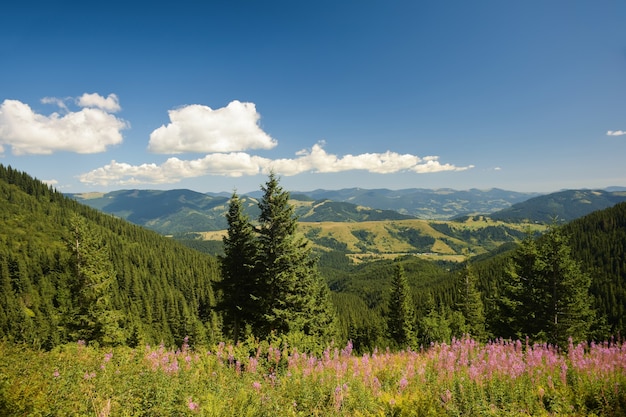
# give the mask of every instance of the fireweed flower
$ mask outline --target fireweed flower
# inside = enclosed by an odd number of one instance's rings
[[[191,397],[188,399],[188,408],[192,411],[196,411],[199,409],[199,405],[193,401]]]

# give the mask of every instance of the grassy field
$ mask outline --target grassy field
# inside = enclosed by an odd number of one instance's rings
[[[299,222],[299,229],[313,244],[316,249],[321,251],[334,250],[342,250],[356,262],[379,259],[386,259],[406,255],[412,255],[432,260],[463,261],[468,254],[481,254],[497,248],[501,244],[518,240],[526,231],[537,232],[545,231],[546,225],[526,223],[508,223],[491,220],[481,216],[460,222],[423,220],[418,219],[387,221],[345,222]],[[227,231],[199,232],[204,240],[220,241]]]
[[[518,341],[497,341],[483,345],[468,338],[446,344],[437,344],[421,351],[375,351],[371,354],[355,355],[349,345],[343,348],[329,348],[317,355],[305,354],[285,347],[251,343],[235,346],[220,344],[210,349],[192,349],[185,345],[176,351],[160,346],[146,346],[138,348],[95,348],[80,342],[44,352],[0,342],[0,415],[11,416],[283,416],[618,416],[626,414],[626,347],[619,343],[570,346],[566,353],[545,345],[528,345]]]

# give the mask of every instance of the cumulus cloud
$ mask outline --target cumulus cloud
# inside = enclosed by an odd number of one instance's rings
[[[76,101],[77,104],[82,107],[98,108],[108,112],[112,112],[112,113],[120,111],[121,109],[118,98],[116,94],[109,94],[106,98],[95,93],[90,94],[86,93],[79,97]]]
[[[362,170],[373,173],[388,174],[406,171],[418,173],[431,173],[445,171],[461,171],[473,168],[473,166],[459,167],[449,164],[441,164],[438,156],[419,157],[414,155],[391,152],[339,156],[327,153],[320,144],[316,144],[309,150],[303,150],[297,153],[294,159],[271,159],[250,155],[244,152],[214,153],[195,160],[184,160],[174,157],[170,158],[160,165],[152,164],[132,165],[113,161],[105,166],[79,176],[80,181],[87,184],[104,186],[115,185],[151,184],[175,183],[183,179],[208,175],[218,175],[236,177],[247,175],[267,174],[271,171],[287,176],[291,176],[307,172],[318,173],[334,173],[355,170]]]
[[[618,130],[614,131],[610,130],[608,132],[607,130],[607,135],[610,136],[619,136],[626,135],[626,131]]]
[[[214,110],[207,106],[201,105],[190,105],[169,111],[170,123],[160,127],[151,133],[148,148],[151,152],[166,154],[176,154],[188,152],[201,153],[219,153],[243,151],[249,149],[270,149],[276,146],[277,142],[261,129],[258,124],[260,117],[254,103],[244,103],[234,100],[225,107]]]
[[[39,114],[33,111],[30,106],[17,100],[4,100],[0,106],[0,151],[4,149],[2,145],[10,146],[14,155],[34,154],[51,154],[57,151],[66,151],[87,154],[104,152],[108,146],[119,144],[123,141],[121,130],[128,128],[130,124],[108,112],[120,109],[115,94],[106,98],[96,95],[84,95],[76,101],[80,106],[89,106],[76,111],[69,111],[63,99],[45,98],[41,102],[58,105],[63,110],[62,114],[55,112],[49,115]]]

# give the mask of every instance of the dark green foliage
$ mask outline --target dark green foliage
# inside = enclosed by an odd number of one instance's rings
[[[274,174],[270,174],[268,181],[262,188],[264,194],[259,203],[260,213],[255,237],[248,219],[244,215],[238,198],[232,198],[229,213],[229,234],[225,241],[225,255],[223,259],[224,281],[221,288],[230,288],[231,295],[223,291],[227,318],[239,317],[243,322],[250,324],[253,333],[261,339],[291,334],[290,338],[305,337],[314,337],[322,344],[330,341],[336,334],[335,312],[331,302],[328,288],[319,274],[307,240],[297,233],[297,220],[293,206],[289,204],[289,193],[283,190]],[[238,286],[243,292],[236,292]]]
[[[589,333],[594,314],[591,308],[591,299],[589,293],[591,281],[590,276],[582,272],[580,264],[572,258],[567,238],[558,227],[553,226],[542,238],[536,241],[529,237],[524,240],[514,255],[506,275],[502,301],[502,311],[511,326],[511,331],[518,337],[529,336],[534,340],[539,340],[566,347],[571,337],[575,343],[586,340]]]
[[[130,344],[144,343],[173,345],[180,344],[186,335],[195,344],[218,339],[219,325],[214,311],[215,303],[211,282],[217,280],[219,273],[216,260],[159,235],[82,205],[23,173],[0,165],[0,317],[0,338],[47,348],[85,336],[79,330],[91,316],[92,330],[100,329],[90,337],[101,343],[114,343],[121,340],[118,336],[108,341],[106,334],[113,335],[114,331],[104,329],[117,324]],[[81,294],[74,255],[65,242],[71,241],[71,219],[78,215],[84,222],[84,230],[93,237],[94,252],[104,254],[92,264],[97,266],[91,277],[108,277],[94,294]],[[94,321],[100,308],[108,313]],[[107,274],[99,276],[100,266]],[[101,300],[93,304],[86,300]]]
[[[238,342],[241,334],[246,325],[254,323],[259,299],[257,277],[255,273],[255,263],[258,256],[258,249],[254,229],[244,211],[238,195],[234,192],[230,201],[229,210],[227,214],[228,230],[228,235],[223,238],[224,250],[224,256],[220,257],[222,278],[217,287],[220,291],[220,301],[217,309],[222,312],[226,333],[231,335],[234,344]]]
[[[607,335],[626,335],[626,203],[621,203],[610,208],[596,212],[564,226],[564,231],[572,236],[570,240],[573,255],[580,260],[586,272],[592,276],[591,292],[596,302],[600,317],[606,317],[608,329],[594,329],[594,331],[601,330],[601,338]]]
[[[414,331],[415,315],[413,309],[413,302],[407,278],[402,265],[396,265],[391,285],[391,293],[388,308],[388,330],[390,338],[394,341],[401,347],[411,347],[415,348],[417,344]]]
[[[467,261],[464,267],[459,274],[459,282],[458,287],[460,291],[459,311],[463,314],[467,329],[467,333],[475,339],[482,341],[486,340],[486,335],[484,308],[481,294],[477,287],[477,277],[471,265]]]
[[[116,276],[107,246],[94,232],[88,228],[85,219],[74,213],[70,220],[70,233],[67,245],[70,255],[70,267],[74,286],[73,291],[76,301],[75,317],[71,317],[67,324],[71,331],[72,338],[88,341],[95,341],[102,345],[114,345],[123,344],[127,338],[121,326],[124,317],[120,311],[113,308],[111,297],[111,288]]]
[[[333,304],[336,306],[339,320],[340,340],[345,341],[350,340],[355,351],[360,353],[369,352],[380,346],[384,346],[389,343],[384,334],[385,322],[383,315],[379,309],[370,309],[358,295],[344,292],[337,293],[333,291],[332,296]]]
[[[416,229],[407,227],[403,230],[395,232],[390,231],[392,235],[396,236],[405,241],[414,247],[416,252],[431,252],[432,246],[435,242],[435,237],[425,235]]]

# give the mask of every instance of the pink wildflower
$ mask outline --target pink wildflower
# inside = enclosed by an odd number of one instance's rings
[[[441,398],[444,404],[446,404],[452,400],[452,393],[448,388],[441,396]]]
[[[399,381],[398,386],[399,384],[399,390],[402,391],[408,386],[408,382],[405,376]]]
[[[193,401],[191,397],[188,399],[188,408],[192,411],[196,411],[199,409],[199,405]]]

